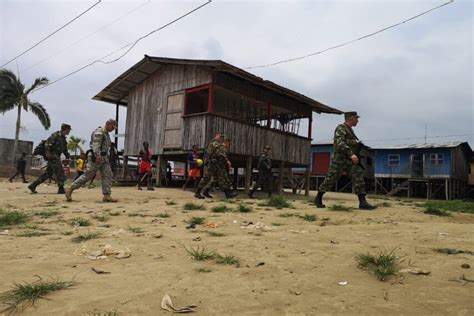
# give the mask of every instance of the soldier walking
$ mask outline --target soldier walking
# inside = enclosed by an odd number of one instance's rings
[[[71,126],[67,124],[61,124],[61,130],[53,133],[45,142],[45,156],[48,162],[47,163],[46,171],[27,187],[33,193],[37,193],[36,187],[40,184],[54,176],[58,186],[58,194],[65,194],[64,185],[64,175],[63,168],[60,157],[63,153],[68,161],[70,157],[67,148],[66,136],[71,132]]]
[[[359,150],[361,144],[354,132],[352,128],[357,125],[359,117],[357,112],[345,112],[345,122],[337,126],[334,135],[334,155],[331,160],[330,168],[326,178],[319,188],[318,193],[315,199],[315,203],[318,208],[325,208],[322,199],[324,194],[332,188],[339,179],[341,175],[346,175],[350,176],[353,184],[354,190],[358,197],[360,209],[371,210],[376,208],[366,201],[365,184],[363,176],[363,168],[360,164]]]
[[[208,146],[207,151],[207,156],[204,171],[204,175],[197,188],[195,195],[196,198],[203,199],[207,196],[210,197],[209,192],[209,187],[213,181],[217,182],[222,191],[225,193],[226,198],[232,198],[238,195],[230,189],[231,185],[227,170],[230,166],[230,162],[227,157],[227,151],[223,142],[224,137],[221,133],[217,133],[214,138]],[[206,188],[202,196],[201,194],[202,188]]]
[[[20,174],[24,183],[29,183],[26,181],[25,174],[26,164],[26,160],[25,158],[27,154],[24,152],[23,151],[21,155],[18,159],[16,165],[17,170],[15,174],[11,177],[9,179],[10,184],[16,176]]]
[[[253,193],[261,188],[263,192],[266,188],[268,194],[268,198],[272,196],[272,181],[271,164],[271,160],[268,156],[271,150],[271,146],[265,146],[259,158],[258,167],[258,179],[248,194],[249,198],[254,198]]]
[[[102,179],[102,184],[103,202],[117,202],[117,200],[111,197],[111,189],[113,178],[113,176],[109,160],[109,151],[111,142],[109,132],[112,132],[117,126],[117,121],[110,119],[106,122],[104,127],[99,127],[92,132],[90,145],[91,149],[88,153],[86,168],[84,174],[74,181],[70,187],[66,189],[66,197],[67,201],[72,201],[72,195],[73,191],[83,186],[95,176],[98,171],[100,171]]]

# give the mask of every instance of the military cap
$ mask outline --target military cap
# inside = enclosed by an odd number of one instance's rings
[[[114,126],[116,129],[117,125],[117,121],[113,119],[108,119],[110,120],[107,120],[106,124],[110,124]]]
[[[67,129],[71,130],[71,126],[69,124],[63,123],[61,125],[61,130],[63,130]]]
[[[357,113],[356,111],[351,111],[349,112],[345,112],[344,115],[345,119],[347,119],[353,116],[356,116],[358,118],[360,117]]]
[[[269,150],[271,150],[271,146],[266,145],[264,148],[264,149]]]

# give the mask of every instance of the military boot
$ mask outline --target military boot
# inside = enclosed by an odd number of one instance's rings
[[[57,194],[65,194],[65,190],[63,186],[62,186],[58,188]]]
[[[214,197],[209,194],[209,189],[205,189],[202,194],[202,196],[209,198],[213,198]]]
[[[203,190],[198,188],[195,193],[194,196],[195,197],[199,199],[205,199],[205,197],[201,195],[201,190]]]
[[[322,199],[324,194],[325,194],[325,192],[319,191],[318,192],[318,193],[316,197],[315,198],[314,202],[317,208],[324,208],[326,207],[323,203]]]
[[[111,197],[110,194],[104,194],[103,197],[103,202],[108,202],[113,203],[118,202],[118,200]]]
[[[72,195],[73,189],[70,187],[66,189],[65,192],[65,196],[67,201],[70,202],[72,201]]]
[[[36,185],[34,182],[32,183],[28,186],[28,188],[31,192],[31,193],[35,194],[37,193],[36,189]]]
[[[359,209],[368,210],[373,210],[377,207],[368,203],[365,197],[365,194],[358,194],[359,202]]]
[[[236,197],[238,194],[238,193],[231,191],[233,190],[228,189],[224,191],[225,195],[226,198],[228,199]]]

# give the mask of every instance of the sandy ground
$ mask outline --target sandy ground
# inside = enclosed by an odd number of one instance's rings
[[[8,291],[15,282],[34,281],[36,275],[77,281],[76,287],[53,293],[20,313],[26,315],[80,315],[117,310],[120,315],[164,315],[170,313],[160,309],[161,298],[168,292],[177,306],[195,304],[199,315],[383,315],[474,315],[474,284],[451,281],[464,276],[474,280],[474,256],[467,254],[447,255],[434,252],[432,248],[443,247],[474,250],[474,214],[455,214],[448,218],[425,215],[415,201],[372,199],[375,204],[387,203],[375,211],[338,212],[316,209],[304,196],[289,196],[295,208],[279,210],[260,205],[264,199],[250,200],[242,197],[237,200],[249,204],[254,210],[250,213],[213,213],[210,208],[223,204],[218,193],[213,200],[197,201],[190,191],[162,188],[152,191],[139,191],[130,187],[113,188],[113,195],[121,200],[115,204],[102,204],[100,188],[78,190],[74,195],[75,202],[67,203],[62,195],[56,195],[54,186],[40,186],[38,194],[32,195],[22,183],[8,184],[3,178],[0,182],[0,209],[21,211],[30,214],[29,228],[23,225],[11,228],[8,235],[0,235],[0,292]],[[380,248],[392,250],[402,258],[400,268],[415,267],[430,270],[430,275],[401,274],[384,282],[378,281],[372,274],[357,267],[355,256],[360,253],[377,253]],[[232,254],[240,260],[240,267],[218,264],[212,261],[193,261],[184,248],[203,247],[225,254]],[[110,245],[115,250],[130,250],[131,258],[117,259],[112,255],[104,259],[93,260],[86,257],[101,249],[100,245]],[[338,203],[353,207],[357,205],[354,194],[330,193],[325,196],[327,205]],[[217,228],[207,228],[199,224],[196,230],[187,230],[185,221],[193,215],[222,225]],[[102,232],[101,238],[79,243],[72,242],[71,238],[85,232]],[[318,215],[317,221],[309,222],[297,217],[282,217],[278,215],[287,212]],[[203,211],[183,211],[185,202],[201,202],[208,208]],[[67,222],[78,217],[89,219],[92,224],[87,227],[73,227]],[[17,237],[17,233],[33,230],[50,233],[39,237]],[[42,218],[34,213],[48,210],[60,211],[58,215]],[[242,228],[245,222],[264,224],[264,229]],[[91,268],[107,271],[111,274],[96,274]],[[220,232],[226,236],[210,236],[208,231]],[[128,227],[141,228],[143,233],[131,232]],[[107,215],[104,222],[96,218],[100,214]],[[470,269],[460,268],[463,263],[470,264]],[[170,214],[167,218],[157,217],[162,213]],[[234,209],[238,205],[226,203]],[[347,285],[338,285],[347,280]]]

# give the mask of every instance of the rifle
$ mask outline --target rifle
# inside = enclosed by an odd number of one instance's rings
[[[358,141],[358,142],[356,145],[354,154],[358,157],[359,162],[358,163],[363,170],[365,170],[365,168],[361,163],[361,158],[362,158],[366,157],[361,155],[361,151],[364,149],[368,149],[369,147],[362,142],[360,141]]]

